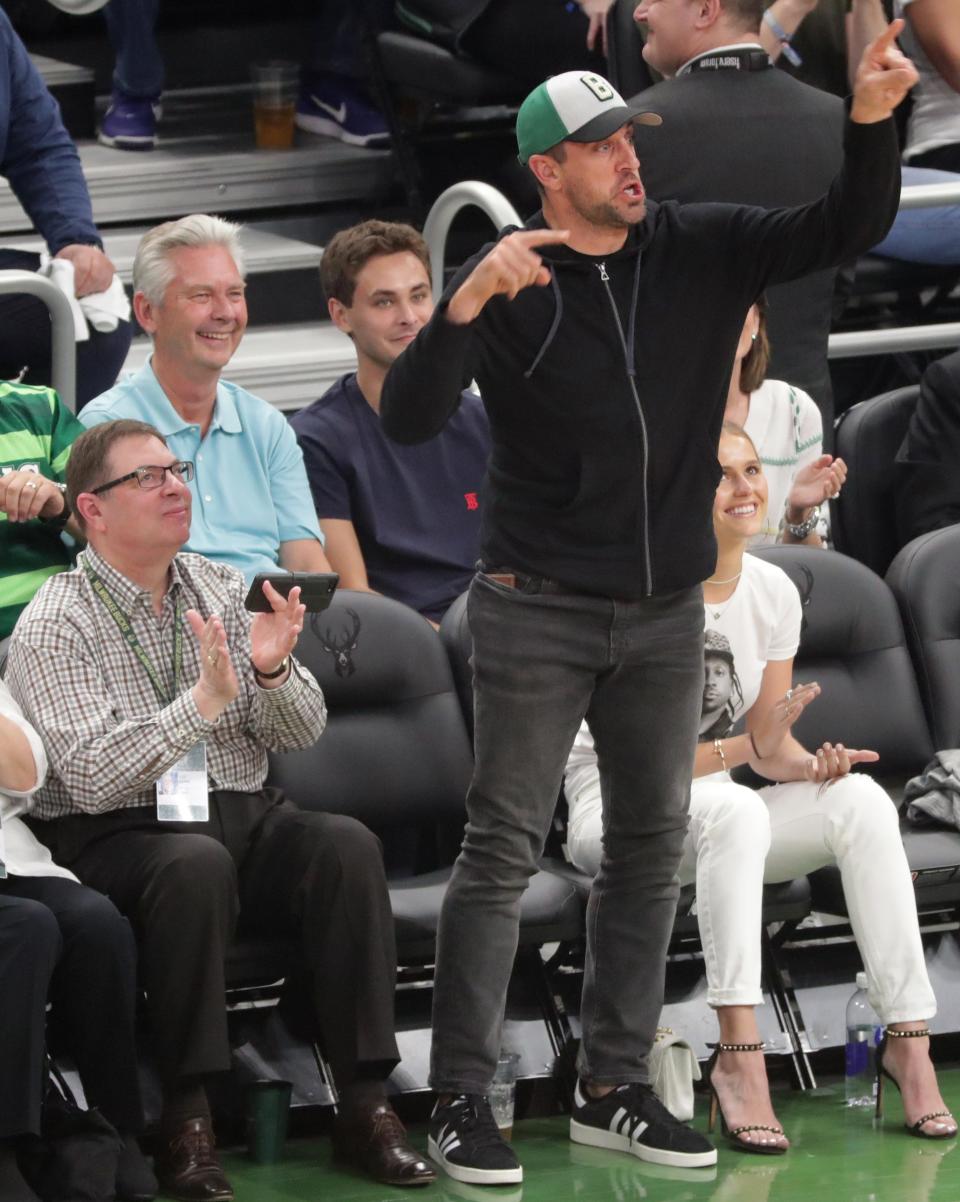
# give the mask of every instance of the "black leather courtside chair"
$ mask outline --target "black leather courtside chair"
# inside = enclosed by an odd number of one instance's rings
[[[784,568],[798,587],[803,605],[804,623],[794,673],[795,681],[818,680],[823,693],[806,709],[794,729],[803,745],[813,749],[828,740],[876,750],[881,757],[873,773],[897,800],[907,779],[921,771],[931,758],[934,749],[896,600],[889,586],[865,566],[838,553],[800,546],[763,548],[758,554]],[[919,829],[901,821],[901,831],[921,912],[960,905],[960,837],[955,832]],[[813,909],[832,914],[847,914],[837,867],[827,867],[810,875]]]
[[[894,505],[894,461],[904,437],[919,394],[919,385],[909,385],[854,405],[838,418],[835,430],[835,453],[845,461],[849,470],[848,480],[838,499],[831,506],[833,539],[838,550],[861,561],[880,575],[884,573],[899,548]]]
[[[898,602],[935,747],[941,749],[960,747],[960,524],[922,534],[902,548],[889,567],[886,578]]]

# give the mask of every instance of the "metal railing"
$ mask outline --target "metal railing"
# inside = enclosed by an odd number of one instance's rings
[[[477,207],[487,215],[498,231],[506,225],[522,225],[522,220],[508,199],[494,187],[481,181],[462,181],[445,190],[437,199],[431,208],[424,225],[423,233],[430,255],[432,283],[434,298],[438,299],[443,290],[446,243],[450,228],[454,219],[464,207]]]
[[[828,359],[841,359],[869,355],[887,354],[948,348],[960,346],[960,322],[948,322],[929,325],[858,331],[830,334],[828,344]]]
[[[960,181],[956,184],[950,183],[920,184],[905,186],[901,189],[899,209],[903,210],[946,205],[960,205]]]
[[[36,273],[17,269],[0,270],[0,295],[6,294],[27,293],[41,300],[50,309],[51,321],[51,383],[63,402],[71,411],[75,411],[76,397],[76,347],[73,316],[69,300],[49,279]]]

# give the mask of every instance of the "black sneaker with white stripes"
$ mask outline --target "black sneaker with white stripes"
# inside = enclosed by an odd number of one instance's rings
[[[460,1182],[477,1185],[495,1185],[522,1182],[523,1171],[511,1146],[503,1139],[493,1117],[489,1103],[484,1095],[456,1095],[449,1103],[442,1105],[438,1102],[429,1121],[428,1154],[450,1176]]]
[[[640,1159],[654,1164],[685,1168],[711,1167],[717,1163],[717,1151],[706,1138],[675,1118],[660,1101],[649,1086],[638,1083],[622,1085],[601,1098],[593,1099],[586,1095],[579,1080],[575,1089],[569,1136],[574,1142],[631,1153]]]

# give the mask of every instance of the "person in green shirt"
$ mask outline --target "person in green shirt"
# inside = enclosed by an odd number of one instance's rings
[[[10,635],[19,614],[48,577],[70,566],[71,555],[60,534],[65,529],[74,534],[64,494],[65,469],[73,441],[85,430],[52,389],[4,381],[0,383],[0,640]]]

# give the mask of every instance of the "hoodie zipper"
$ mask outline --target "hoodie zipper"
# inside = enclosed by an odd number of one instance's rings
[[[643,531],[644,559],[646,578],[646,596],[653,594],[653,583],[649,535],[648,468],[649,448],[647,427],[635,380],[635,373],[632,367],[626,338],[618,309],[609,284],[609,278],[604,261],[598,265],[599,275],[608,298],[624,355],[627,376],[641,428],[642,456],[642,473]]]

